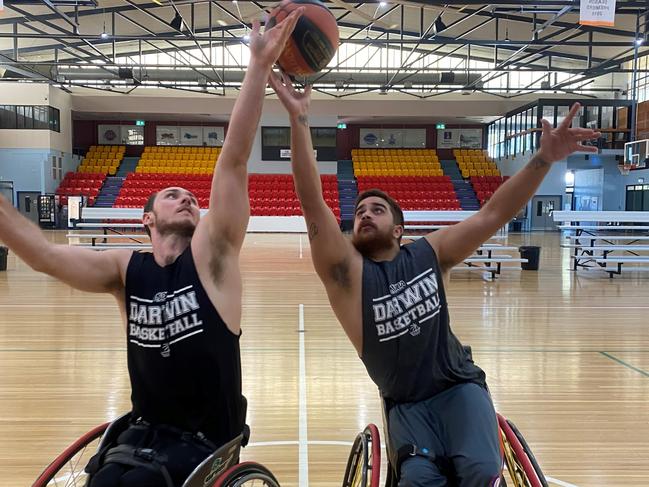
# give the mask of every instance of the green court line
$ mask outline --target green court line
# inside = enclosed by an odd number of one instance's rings
[[[602,351],[599,353],[610,359],[624,366],[641,374],[646,377],[649,377],[649,372],[643,370],[634,366],[633,366],[626,362],[606,352]]]

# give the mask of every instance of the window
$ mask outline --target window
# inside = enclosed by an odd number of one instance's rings
[[[262,160],[269,160],[273,161],[284,160],[279,153],[283,149],[290,149],[291,139],[290,127],[262,127]],[[322,161],[331,161],[336,160],[336,128],[322,127],[311,127],[311,133],[313,146],[317,153],[317,160]]]
[[[48,106],[0,105],[0,129],[48,129],[53,131],[60,132],[60,110]]]

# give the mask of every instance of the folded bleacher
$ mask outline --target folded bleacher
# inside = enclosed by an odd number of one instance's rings
[[[68,172],[60,184],[55,193],[60,196],[60,202],[63,206],[67,204],[68,196],[86,196],[91,207],[94,203],[95,199],[98,195],[107,175],[103,173],[78,173]]]
[[[76,172],[88,174],[107,174],[112,176],[116,174],[118,168],[124,156],[125,150],[125,146],[111,145],[101,145],[99,146],[91,146],[78,169]]]
[[[453,153],[456,160],[463,178],[467,178],[479,176],[483,177],[488,176],[499,176],[501,175],[496,164],[488,155],[487,151],[480,150],[460,149],[454,149]]]
[[[208,208],[211,188],[212,176],[203,174],[145,173],[129,173],[122,187],[115,203],[115,207],[130,208],[142,208],[151,194],[169,186],[179,186],[190,190],[197,197],[200,208]],[[294,189],[292,174],[249,174],[249,197],[252,216],[289,216],[302,214],[299,202]],[[322,175],[321,178],[325,200],[339,220],[340,214],[337,180],[336,175]]]
[[[492,176],[471,176],[470,179],[471,184],[482,207],[487,202],[504,181],[505,181],[510,177]]]
[[[352,149],[352,159],[355,177],[364,176],[440,176],[444,175],[437,153],[434,149]]]
[[[449,176],[407,176],[403,177],[379,176],[359,176],[357,180],[359,194],[370,189],[379,189],[387,193],[397,201],[403,210],[429,210],[450,211],[462,209]]]
[[[154,147],[145,147],[144,151],[139,161],[136,172],[146,174],[166,174],[173,173],[178,174],[209,175],[213,174],[218,157],[221,151],[221,147],[196,147],[156,146]]]

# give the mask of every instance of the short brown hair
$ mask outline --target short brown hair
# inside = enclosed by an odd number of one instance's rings
[[[370,197],[378,197],[384,199],[388,204],[390,206],[393,217],[393,220],[396,225],[404,226],[404,217],[403,212],[398,203],[394,199],[384,192],[378,189],[370,189],[359,194],[356,200],[355,205],[355,212],[358,207],[362,201]]]
[[[153,192],[149,197],[144,207],[144,213],[152,212],[154,207],[155,200],[158,194],[158,192]],[[148,226],[144,225],[146,233],[147,233],[150,238],[151,236],[151,232]]]

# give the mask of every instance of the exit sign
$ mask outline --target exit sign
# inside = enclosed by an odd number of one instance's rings
[[[438,123],[436,126],[436,127],[438,130],[442,130],[446,129],[446,127],[444,123]]]
[[[347,127],[346,123],[342,122],[341,122],[337,124],[337,128],[340,129],[346,129]]]
[[[145,125],[145,121],[141,120],[137,120],[136,122],[136,126],[143,126]]]

